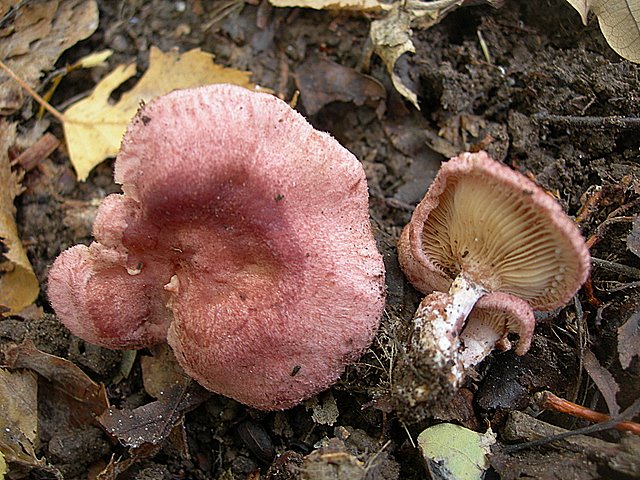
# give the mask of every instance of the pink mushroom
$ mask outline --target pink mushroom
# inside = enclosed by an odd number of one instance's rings
[[[398,247],[400,263],[409,280],[418,290],[430,294],[421,303],[414,318],[414,332],[407,354],[407,361],[414,364],[408,379],[400,383],[399,393],[411,404],[427,400],[435,390],[427,385],[437,377],[435,384],[450,390],[461,385],[465,370],[482,360],[498,342],[505,346],[505,332],[512,328],[520,334],[520,341],[516,353],[523,354],[528,350],[534,325],[532,308],[546,310],[564,305],[587,279],[591,257],[577,227],[552,198],[526,177],[493,160],[484,152],[462,154],[443,164],[427,193],[414,212],[411,221],[403,230]],[[466,321],[478,301],[476,318],[459,337]]]
[[[207,388],[259,409],[286,409],[330,386],[370,343],[376,331],[384,305],[384,267],[369,226],[367,182],[360,162],[327,134],[314,130],[299,114],[277,98],[228,84],[173,92],[142,107],[127,130],[115,167],[115,178],[125,194],[108,196],[101,205],[94,227],[95,242],[88,246],[75,246],[60,255],[49,272],[49,298],[59,318],[75,334],[92,343],[111,348],[139,348],[167,340],[185,371]]]

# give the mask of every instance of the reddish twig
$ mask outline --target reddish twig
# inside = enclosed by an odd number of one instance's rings
[[[541,408],[567,414],[576,417],[581,418],[596,423],[606,422],[612,418],[609,415],[594,411],[586,407],[582,406],[561,398],[548,391],[538,393],[535,397],[536,402]],[[616,424],[613,428],[620,430],[628,431],[640,436],[640,424],[630,421],[624,421]]]
[[[594,307],[598,308],[598,307],[602,306],[603,302],[595,296],[591,275],[589,277],[582,287],[583,291],[586,295],[587,302]]]

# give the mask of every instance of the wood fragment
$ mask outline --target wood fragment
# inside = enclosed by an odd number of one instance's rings
[[[61,142],[51,133],[45,133],[39,140],[20,154],[15,160],[25,171],[29,171],[36,167],[41,162],[47,158],[57,149]]]
[[[606,463],[609,468],[624,475],[634,478],[640,475],[640,456],[632,452],[634,445],[629,446],[622,443],[616,444],[585,435],[573,434],[574,432],[549,424],[516,410],[511,412],[503,431],[503,438],[508,441],[519,442],[528,442],[524,444],[507,445],[504,449],[508,454],[520,450],[520,445],[531,446],[538,444],[543,444],[559,449],[566,450],[590,457]],[[547,439],[554,439],[553,443],[544,441]],[[635,440],[634,436],[628,440]]]

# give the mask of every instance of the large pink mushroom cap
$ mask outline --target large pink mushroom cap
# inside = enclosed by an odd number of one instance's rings
[[[142,107],[130,125],[116,161],[115,177],[125,194],[108,196],[101,206],[94,227],[95,242],[90,247],[76,246],[62,253],[49,272],[49,296],[56,313],[72,332],[93,343],[114,348],[137,348],[168,340],[185,372],[207,388],[259,409],[286,409],[330,386],[370,343],[376,331],[384,305],[384,267],[369,226],[367,182],[360,162],[329,135],[315,130],[305,119],[278,98],[229,85],[215,85],[170,93]]]

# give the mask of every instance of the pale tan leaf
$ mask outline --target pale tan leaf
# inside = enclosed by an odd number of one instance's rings
[[[213,63],[213,55],[196,49],[181,54],[175,50],[165,53],[153,46],[150,51],[149,68],[134,87],[123,94],[117,103],[111,104],[109,100],[110,94],[125,81],[135,75],[136,65],[119,66],[98,84],[91,96],[73,105],[65,112],[64,130],[70,158],[79,180],[85,180],[92,169],[106,158],[115,156],[128,123],[135,114],[141,103],[176,89],[188,88],[217,83],[230,83],[253,88],[249,80],[250,73],[223,67]]]
[[[598,18],[600,28],[605,38],[611,47],[620,55],[628,60],[636,63],[640,63],[640,0],[597,0],[591,2],[591,9]]]
[[[364,11],[370,12],[373,11],[384,11],[390,8],[390,4],[377,0],[270,0],[271,4],[276,7],[297,7],[317,9],[332,9]]]
[[[9,310],[3,313],[13,314],[17,313],[34,302],[39,292],[39,284],[20,241],[15,221],[16,210],[13,202],[16,196],[20,194],[22,190],[20,183],[21,177],[12,171],[7,151],[15,143],[16,125],[0,119],[0,307]]]
[[[404,84],[401,79],[395,72],[394,67],[398,58],[405,53],[415,53],[415,48],[411,40],[411,22],[414,17],[410,12],[395,5],[391,12],[382,19],[373,21],[370,28],[370,37],[374,46],[374,50],[379,57],[383,60],[391,77],[393,85],[400,94],[407,99],[419,110],[417,94]]]
[[[589,0],[566,0],[580,15],[582,19],[584,25],[587,25],[587,19],[589,11]]]
[[[36,87],[44,71],[51,69],[61,53],[79,41],[88,37],[95,31],[98,25],[98,8],[95,0],[54,0],[34,2],[20,2],[14,7],[17,9],[15,15],[7,25],[0,26],[0,59],[17,75],[31,87]],[[0,112],[4,115],[12,113],[20,107],[24,98],[24,93],[20,86],[0,72]]]
[[[587,16],[590,11],[594,13],[598,19],[600,28],[606,40],[615,52],[626,59],[636,63],[640,63],[640,0],[565,0],[578,11],[584,24],[587,25]]]
[[[402,80],[395,70],[395,64],[402,54],[416,52],[411,37],[411,27],[415,26],[421,29],[426,29],[439,22],[449,12],[461,4],[463,0],[439,0],[430,2],[419,0],[407,0],[402,2],[396,2],[384,18],[372,22],[370,30],[370,36],[375,52],[384,62],[393,84],[397,91],[419,109],[417,94]]]

